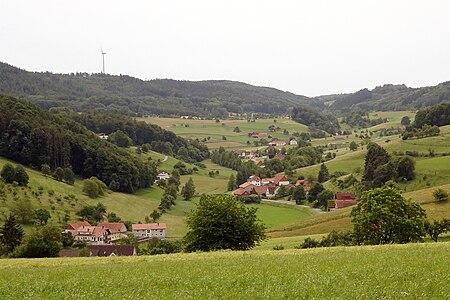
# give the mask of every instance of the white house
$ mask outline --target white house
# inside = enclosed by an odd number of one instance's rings
[[[108,135],[104,133],[97,133],[97,135],[100,139],[104,139],[107,140],[108,139]]]
[[[269,146],[286,146],[287,142],[285,141],[276,140],[269,142]]]
[[[170,175],[166,172],[162,172],[160,173],[156,176],[158,180],[159,179],[166,180],[170,178]]]
[[[261,186],[261,178],[255,175],[253,175],[248,178],[247,182],[255,186]]]
[[[297,140],[292,139],[292,140],[289,141],[289,145],[298,145],[298,144]]]
[[[139,238],[140,237],[147,237],[152,238],[156,237],[157,238],[164,239],[166,235],[166,224],[162,223],[151,223],[149,224],[132,224],[132,233]]]

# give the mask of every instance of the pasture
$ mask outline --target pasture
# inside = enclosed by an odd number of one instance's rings
[[[210,149],[222,147],[235,149],[248,148],[247,140],[251,143],[250,146],[253,146],[253,142],[257,140],[246,135],[251,132],[255,132],[270,133],[274,138],[282,140],[288,139],[291,135],[284,135],[282,130],[286,129],[291,134],[294,132],[308,132],[309,130],[307,126],[295,122],[289,119],[259,119],[252,122],[245,120],[234,120],[228,119],[222,120],[218,123],[214,120],[200,120],[169,118],[147,117],[138,119],[150,123],[156,124],[167,130],[169,130],[183,137],[202,140],[206,138],[206,143]],[[274,132],[269,132],[268,127],[272,125],[280,129]],[[233,131],[236,126],[242,131],[238,133]],[[224,136],[227,140],[222,140]]]
[[[354,247],[343,247],[301,250],[285,250],[281,251],[267,250],[239,252],[224,251],[220,252],[131,257],[77,258],[32,259],[4,259],[0,265],[0,298],[5,299],[196,299],[399,299],[407,298],[424,299],[446,299],[450,293],[448,264],[450,263],[450,242],[436,243]]]

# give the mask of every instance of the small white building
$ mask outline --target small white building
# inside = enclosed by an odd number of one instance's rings
[[[269,144],[267,145],[275,147],[276,146],[286,146],[287,142],[285,141],[276,140],[269,142]]]
[[[161,172],[156,176],[158,180],[163,179],[161,180],[166,180],[170,178],[170,175],[166,172]]]
[[[292,140],[289,141],[289,145],[298,145],[298,144],[297,140],[292,139]]]
[[[162,223],[151,223],[149,224],[132,224],[132,232],[136,237],[141,238],[146,238],[144,237],[153,238],[157,238],[164,239],[166,235],[166,224]]]

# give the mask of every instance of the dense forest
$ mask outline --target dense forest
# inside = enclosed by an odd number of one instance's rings
[[[420,110],[416,113],[414,124],[413,122],[413,127],[420,128],[425,125],[438,126],[450,125],[450,102],[448,103],[442,103],[438,105],[435,105],[426,109]]]
[[[363,111],[413,110],[420,109],[441,103],[450,101],[450,81],[448,81],[434,86],[418,88],[410,88],[404,85],[396,85],[388,84],[374,88],[373,90],[363,89],[357,92],[351,94],[331,95],[318,97],[317,99],[325,103],[329,103],[329,109],[334,111],[349,112],[355,107]]]
[[[69,112],[66,115],[87,128],[93,132],[109,134],[113,133],[119,130],[125,132],[134,145],[141,146],[147,144],[149,148],[155,151],[176,157],[188,162],[200,162],[209,157],[209,150],[206,145],[196,140],[187,140],[170,131],[165,130],[158,126],[153,124],[148,124],[144,122],[138,122],[128,116],[116,114],[110,112],[95,111],[80,114]]]
[[[75,174],[86,178],[95,176],[109,186],[115,187],[114,190],[125,192],[132,192],[138,189],[147,187],[153,183],[156,175],[156,169],[154,163],[143,161],[128,151],[98,137],[79,122],[64,113],[51,113],[41,109],[32,103],[7,96],[0,96],[0,155],[20,163],[39,169],[44,165],[48,165],[54,170],[59,167],[71,168]],[[176,137],[172,140],[173,134],[154,126],[148,126],[128,120],[122,119],[129,127],[123,129],[136,129],[136,135],[132,135],[137,141],[150,142],[153,138],[158,142],[171,145],[175,149],[185,147],[189,154],[194,153],[199,156],[196,160],[201,160],[207,151],[205,146],[196,143],[191,143],[181,138]],[[113,127],[121,123],[119,118]],[[98,115],[98,119],[92,116],[91,120],[101,119]],[[99,120],[97,126],[103,126]],[[95,125],[95,120],[91,123]]]
[[[335,133],[339,130],[340,126],[337,118],[330,114],[325,114],[309,108],[305,107],[293,107],[291,115],[291,119],[299,123],[307,125],[313,129],[315,128],[323,130],[331,134]]]
[[[0,62],[0,94],[6,94],[31,100],[44,109],[49,109],[53,107],[66,107],[76,111],[88,111],[95,108],[105,109],[123,114],[157,114],[163,116],[174,116],[187,115],[203,117],[224,117],[231,113],[245,113],[250,112],[270,114],[285,114],[293,107],[300,104],[318,108],[324,108],[324,104],[317,100],[267,87],[258,87],[239,82],[214,80],[193,82],[162,79],[146,81],[124,75],[116,76],[105,74],[74,73],[70,74],[55,74],[48,72],[29,72]]]

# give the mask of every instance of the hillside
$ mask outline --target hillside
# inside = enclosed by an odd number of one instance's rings
[[[450,293],[450,286],[448,282],[448,271],[450,242],[435,243],[354,247],[340,247],[320,249],[274,251],[275,250],[245,251],[227,251],[207,253],[176,254],[153,256],[128,257],[68,258],[36,259],[15,259],[3,260],[0,266],[0,298],[5,299],[80,299],[78,298],[95,299],[103,298],[110,299],[396,299],[403,298],[446,299]],[[105,275],[108,281],[108,286],[104,287]]]
[[[218,117],[226,116],[230,113],[246,113],[250,112],[270,114],[280,114],[287,113],[289,109],[299,104],[312,106],[318,108],[324,107],[320,101],[271,88],[254,86],[239,82],[220,80],[200,81],[196,82],[161,79],[146,81],[124,75],[116,76],[105,74],[89,74],[85,73],[67,74],[55,74],[48,72],[29,72],[4,63],[0,63],[0,94],[6,94],[31,100],[46,109],[53,107],[68,107],[78,111],[85,111],[95,108],[101,108],[124,113],[170,115],[184,115]]]
[[[450,101],[450,81],[446,81],[435,86],[416,88],[411,88],[404,85],[396,85],[388,84],[374,88],[373,90],[363,89],[354,93],[348,94],[330,95],[318,97],[317,99],[329,104],[329,109],[338,111],[347,112],[356,107],[366,111],[381,111],[416,110],[431,106],[436,104]]]

